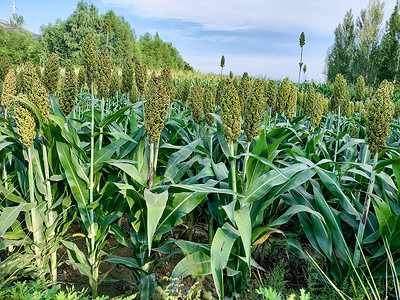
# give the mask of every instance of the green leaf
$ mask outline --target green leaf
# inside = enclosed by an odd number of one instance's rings
[[[141,269],[141,267],[139,263],[136,258],[130,257],[123,257],[115,255],[109,255],[106,260],[107,261],[116,264],[124,265],[125,267],[137,269]]]
[[[178,151],[172,154],[169,159],[166,168],[164,177],[174,177],[174,175],[177,171],[178,169],[178,165],[183,161],[187,159],[194,151],[201,140],[199,139],[198,139],[183,147]]]
[[[133,106],[134,105],[129,105],[124,107],[108,115],[103,119],[99,125],[100,128],[104,128],[106,126],[110,124],[116,120],[121,117],[124,117],[125,112]]]
[[[156,281],[155,274],[153,273],[141,277],[140,281],[141,289],[141,299],[145,300],[149,300],[151,299],[153,294],[154,294],[157,283]]]
[[[294,215],[301,212],[307,212],[318,217],[321,221],[325,223],[325,221],[322,215],[318,212],[306,206],[302,205],[293,205],[280,217],[271,223],[270,226],[276,226],[284,224],[288,222],[291,218]]]
[[[171,278],[179,278],[184,277],[189,275],[196,276],[207,275],[211,274],[211,257],[202,252],[203,251],[198,251],[187,256],[178,263],[175,267],[172,273]]]
[[[235,229],[228,223],[225,223],[223,227],[218,229],[216,233],[212,242],[211,249],[211,269],[214,281],[215,286],[219,297],[221,300],[224,296],[223,285],[223,280],[222,271],[226,268],[231,251],[234,243],[239,236],[239,232]]]
[[[143,186],[147,186],[147,180],[143,178],[141,173],[139,171],[133,164],[125,163],[115,160],[111,161],[108,161],[109,164],[115,166],[119,168],[132,178],[133,180],[137,182],[141,185]]]
[[[251,248],[252,228],[252,224],[250,216],[250,211],[248,207],[247,206],[243,206],[238,210],[234,212],[234,219],[240,234],[240,236],[242,240],[245,251],[246,257],[246,262],[250,269]]]
[[[148,249],[150,254],[153,237],[157,227],[159,221],[165,209],[168,198],[168,192],[167,190],[160,194],[155,194],[151,192],[147,189],[145,189],[144,194],[144,198],[146,202],[147,210],[147,225],[148,245]]]
[[[1,238],[17,219],[20,213],[28,211],[34,208],[36,204],[37,203],[21,203],[21,204],[17,206],[9,207],[4,208],[4,209],[0,216],[0,236]]]
[[[182,193],[176,193],[171,196],[168,204],[157,227],[156,234],[160,234],[168,232],[173,229],[176,224],[187,214],[196,208],[207,195],[207,193],[195,192],[184,192]]]
[[[67,181],[70,187],[75,200],[77,201],[78,206],[81,216],[82,220],[87,230],[90,226],[89,217],[89,211],[87,207],[89,200],[89,196],[88,189],[84,182],[76,173],[74,167],[72,163],[71,155],[69,147],[64,143],[56,141],[56,145],[57,149],[59,158],[66,175]]]

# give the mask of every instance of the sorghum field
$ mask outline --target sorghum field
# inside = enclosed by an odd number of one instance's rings
[[[29,61],[11,68],[6,56],[0,62],[1,102],[0,129],[0,299],[158,299],[400,299],[398,273],[400,254],[400,118],[399,86],[386,80],[375,86],[367,86],[360,75],[355,85],[348,84],[341,74],[337,74],[332,85],[312,82],[294,83],[287,78],[279,81],[241,76],[207,75],[194,72],[171,71],[169,64],[158,70],[151,70],[139,62],[127,57],[121,68],[113,67],[107,50],[98,51],[92,36],[87,34],[82,45],[82,66],[68,62],[62,68],[54,52],[47,57],[43,66],[35,66]]]

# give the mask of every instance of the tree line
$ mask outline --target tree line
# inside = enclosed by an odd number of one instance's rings
[[[342,74],[348,82],[354,83],[358,76],[362,75],[368,85],[378,84],[385,79],[392,81],[399,81],[400,27],[400,9],[398,0],[390,17],[386,22],[385,26],[383,26],[383,15],[384,3],[377,0],[370,0],[368,7],[362,10],[356,20],[350,10],[346,13],[342,22],[336,28],[334,32],[335,37],[333,45],[329,48],[326,60],[326,66],[325,73],[329,82],[333,82],[335,77],[338,73]]]
[[[14,66],[28,60],[36,65],[43,65],[50,53],[56,53],[60,60],[62,67],[70,61],[76,65],[80,65],[82,55],[81,51],[83,38],[89,34],[93,37],[98,50],[107,48],[112,64],[121,67],[126,58],[141,62],[151,69],[159,69],[166,64],[170,65],[171,69],[177,70],[184,69],[193,69],[190,65],[182,59],[178,51],[172,44],[162,41],[157,32],[153,37],[149,32],[137,38],[134,30],[122,16],[116,16],[112,10],[107,11],[104,15],[99,14],[97,7],[84,1],[79,1],[75,10],[66,20],[57,20],[54,24],[42,25],[41,30],[42,34],[36,37],[21,27],[22,23],[20,19],[16,23],[11,20],[14,30],[7,30],[0,25],[0,56],[5,55]]]

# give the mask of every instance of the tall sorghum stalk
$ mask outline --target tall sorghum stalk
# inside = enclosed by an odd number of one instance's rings
[[[249,152],[249,148],[250,144],[254,137],[258,135],[260,131],[259,128],[263,115],[263,111],[265,104],[264,89],[262,81],[259,79],[255,79],[252,85],[251,90],[246,106],[244,116],[243,128],[246,134],[246,143],[245,150],[247,155]],[[244,159],[243,170],[242,174],[243,178],[243,183],[245,182],[246,174],[246,167],[248,159],[248,156],[246,155]]]
[[[303,64],[302,59],[303,51],[303,47],[305,44],[305,35],[303,31],[300,35],[299,43],[300,45],[301,51],[301,55],[299,65],[299,69],[298,84],[300,83],[300,79],[302,67]]]
[[[166,90],[164,86],[161,78],[153,75],[150,80],[149,95],[146,99],[144,116],[145,128],[149,141],[149,147],[150,151],[149,158],[149,186],[151,189],[153,182],[153,176],[156,170],[154,167],[154,143],[158,141],[160,137],[161,131],[164,126],[164,122],[167,114],[169,103],[169,98]]]
[[[370,104],[368,105],[366,119],[365,123],[367,139],[367,144],[369,149],[374,155],[374,161],[367,193],[364,205],[363,214],[358,228],[357,237],[357,241],[362,244],[365,229],[374,186],[375,178],[376,174],[375,167],[377,163],[378,153],[383,150],[383,147],[386,143],[387,138],[391,131],[390,124],[393,117],[394,107],[392,100],[393,88],[393,84],[385,80],[380,85],[377,91],[373,97]],[[355,267],[357,267],[360,259],[360,249],[356,244],[353,260]]]
[[[101,99],[101,122],[104,118],[104,112],[105,100],[109,95],[110,91],[111,75],[111,63],[110,58],[106,49],[104,49],[99,53],[98,68],[98,74],[97,79],[98,93]],[[100,127],[99,146],[99,151],[102,147],[103,137],[103,127]]]

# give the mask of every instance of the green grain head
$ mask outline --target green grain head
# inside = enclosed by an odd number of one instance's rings
[[[21,66],[18,72],[16,68],[14,71],[16,75],[16,89],[17,93],[20,93],[23,89],[24,84],[23,83],[24,81],[23,76],[24,78],[23,71],[23,66]]]
[[[41,65],[37,65],[35,66],[36,72],[37,74],[39,79],[42,80],[43,80],[43,72],[41,67],[39,66]]]
[[[315,128],[319,126],[323,114],[325,103],[325,99],[324,95],[318,92],[315,95],[314,103],[312,113],[311,124],[313,128]]]
[[[231,80],[232,80],[234,76],[233,72],[231,71],[230,70],[229,77]]]
[[[69,71],[64,76],[61,89],[59,99],[58,98],[60,108],[65,115],[68,116],[73,109],[75,105],[75,103],[77,92],[77,83],[76,76],[74,71]]]
[[[387,138],[391,131],[390,123],[393,117],[394,111],[394,104],[392,101],[393,88],[393,84],[388,82],[386,79],[380,85],[373,97],[370,104],[367,106],[367,110],[365,124],[366,129],[367,143],[372,154],[382,151],[382,147],[386,145]]]
[[[68,59],[64,62],[65,68],[65,73],[71,72],[71,71],[75,72],[75,67],[70,59]]]
[[[223,95],[221,99],[221,117],[222,121],[225,140],[229,143],[236,143],[240,135],[241,129],[241,107],[238,94],[231,80],[229,78],[225,80],[224,87],[224,91]]]
[[[212,126],[215,120],[214,116],[210,115],[211,113],[215,113],[215,105],[216,107],[215,100],[215,96],[216,90],[214,85],[209,85],[204,89],[203,98],[203,109],[206,123],[210,126]]]
[[[58,83],[60,76],[60,72],[59,59],[56,53],[51,53],[46,60],[45,63],[42,79],[42,81],[47,90],[48,93],[53,94],[57,91]]]
[[[81,66],[79,69],[78,74],[77,82],[77,86],[78,90],[85,88],[86,76],[85,72],[84,67]]]
[[[169,98],[166,90],[163,84],[161,77],[155,76],[151,76],[148,95],[145,104],[145,112],[144,117],[145,125],[145,129],[150,142],[150,143],[154,143],[159,139],[161,131],[163,128],[169,105]]]
[[[119,73],[117,69],[114,69],[111,76],[110,89],[110,96],[114,98],[117,95],[115,94],[121,90],[121,82]]]
[[[285,77],[278,88],[277,95],[277,99],[275,104],[274,113],[282,113],[284,112],[288,102],[289,97],[291,90],[290,81],[288,77]]]
[[[299,44],[301,48],[302,47],[305,45],[305,36],[304,32],[301,32],[299,40]]]
[[[6,77],[5,75],[4,86],[2,91],[1,100],[1,104],[4,110],[9,110],[11,107],[14,100],[11,96],[7,94],[14,95],[15,95],[17,91],[16,88],[16,78],[14,70],[11,67],[8,71]]]
[[[315,90],[313,85],[311,85],[307,93],[303,103],[303,112],[307,115],[308,115],[312,114],[316,99],[316,95]]]
[[[264,91],[264,87],[261,79],[255,79],[252,84],[250,95],[248,99],[245,111],[244,118],[243,128],[247,138],[247,142],[251,142],[255,136],[259,134],[260,130],[258,129],[262,120],[265,103]]]
[[[338,113],[339,106],[343,106],[346,102],[347,98],[347,83],[342,74],[337,74],[335,78],[334,86],[333,90],[333,94],[330,101],[330,111],[336,113]]]
[[[284,113],[285,115],[289,120],[293,118],[296,110],[297,100],[297,89],[295,86],[291,86],[291,88],[287,103],[286,107],[284,109]]]
[[[89,34],[85,36],[82,49],[82,62],[85,69],[87,83],[90,85],[95,81],[97,77],[98,67],[98,60],[99,60],[97,51],[96,50],[96,46],[92,36]]]
[[[10,69],[10,65],[7,56],[2,56],[0,60],[0,83],[4,81],[9,69]]]
[[[36,73],[34,66],[30,62],[26,62],[24,66],[24,90],[30,102],[34,104],[40,112],[44,122],[48,123],[49,112],[50,110],[50,105],[49,101],[48,94],[45,87],[39,79]]]
[[[355,138],[357,138],[358,132],[358,127],[354,119],[351,119],[349,133],[350,137]]]
[[[298,91],[297,102],[297,107],[300,111],[304,111],[304,105],[306,94],[303,90],[299,92]]]
[[[365,97],[365,83],[364,78],[361,74],[357,79],[356,84],[356,100],[361,102],[364,101]]]
[[[18,134],[20,138],[21,143],[25,145],[28,149],[33,143],[34,139],[36,135],[35,128],[35,120],[33,112],[23,103],[16,100],[14,110],[14,116],[18,130]],[[18,97],[28,101],[28,97],[24,94],[20,93]]]
[[[242,77],[240,83],[238,91],[238,93],[241,109],[241,115],[244,115],[246,103],[248,98],[250,94],[251,86],[250,80],[247,72],[245,72]]]
[[[276,92],[277,88],[276,83],[274,80],[268,80],[268,81],[265,88],[266,106],[269,108],[273,108],[275,107],[277,94]]]
[[[141,65],[139,61],[136,61],[135,66],[135,81],[139,91],[141,95],[143,95],[146,82],[147,78],[147,72],[146,67]]]
[[[124,63],[122,70],[122,91],[123,93],[127,93],[130,92],[134,83],[133,80],[134,80],[133,75],[134,68],[132,60],[129,58],[127,58]]]
[[[162,70],[161,75],[162,80],[165,87],[170,98],[170,101],[173,102],[175,101],[175,88],[174,84],[171,70],[169,65],[167,63]]]
[[[216,91],[216,105],[220,106],[221,108],[222,104],[222,99],[224,92],[224,90],[225,80],[220,80],[218,83]]]
[[[107,50],[103,49],[100,53],[98,57],[99,57],[98,64],[98,69],[97,82],[98,94],[100,98],[106,98],[108,97],[110,92],[111,72],[111,63],[109,55]]]
[[[191,87],[190,94],[188,100],[188,104],[190,108],[192,113],[192,117],[194,121],[194,122],[199,123],[200,120],[204,114],[203,107],[203,88],[197,83]]]

